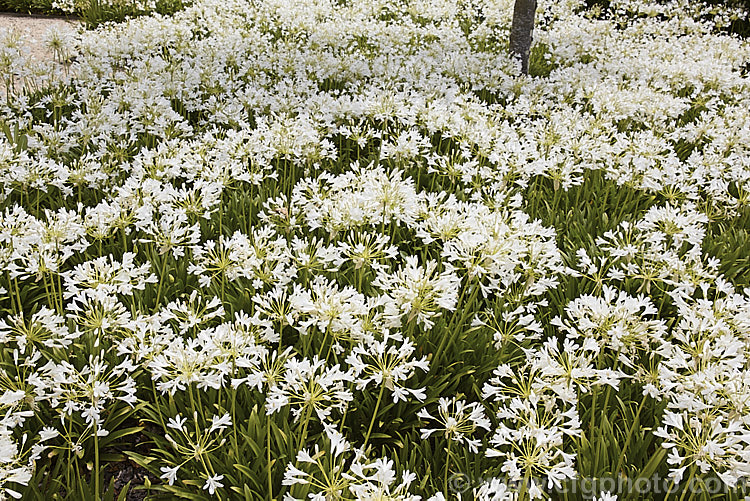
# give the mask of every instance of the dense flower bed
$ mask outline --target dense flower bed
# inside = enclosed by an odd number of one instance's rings
[[[153,497],[198,499],[453,499],[581,499],[660,499],[712,493],[740,500],[750,471],[750,262],[740,249],[750,249],[750,43],[716,32],[738,12],[703,17],[694,3],[612,1],[605,16],[576,0],[541,2],[529,77],[522,76],[507,50],[512,1],[434,0],[203,0],[170,17],[143,17],[56,42],[65,72],[42,79],[15,36],[0,34],[5,101],[1,106],[0,303],[0,496],[79,499],[108,490],[102,479],[123,460],[132,461],[152,474],[145,487]]]

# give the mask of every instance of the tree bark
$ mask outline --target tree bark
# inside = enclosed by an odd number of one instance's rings
[[[510,39],[510,49],[513,56],[519,58],[521,62],[521,72],[528,75],[530,51],[532,40],[536,7],[537,7],[537,0],[515,0],[513,16]]]

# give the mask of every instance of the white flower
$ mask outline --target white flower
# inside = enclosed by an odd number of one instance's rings
[[[173,485],[176,478],[177,473],[180,467],[181,466],[176,466],[172,468],[166,467],[160,467],[160,470],[164,473],[159,477],[167,481],[169,485]]]
[[[615,494],[611,494],[608,490],[608,492],[601,492],[599,496],[599,497],[594,496],[594,501],[617,501],[619,497]]]
[[[220,482],[224,477],[224,475],[214,475],[209,477],[208,477],[203,487],[203,490],[208,490],[209,494],[212,495],[215,493],[216,489],[225,486]]]
[[[314,326],[322,332],[333,334],[336,339],[338,334],[357,340],[363,338],[362,318],[368,315],[369,309],[364,295],[358,292],[352,287],[339,288],[335,282],[326,280],[323,276],[318,276],[310,285],[309,291],[297,283],[289,300],[291,307],[295,310],[302,332],[307,332],[307,327]]]
[[[223,414],[225,415],[219,416],[213,416],[211,420],[211,426],[209,430],[209,434],[216,430],[221,431],[228,427],[232,425],[231,416],[227,413]]]
[[[50,427],[43,427],[39,434],[40,436],[40,441],[46,441],[52,439],[56,437],[60,434],[58,430],[54,428]]]

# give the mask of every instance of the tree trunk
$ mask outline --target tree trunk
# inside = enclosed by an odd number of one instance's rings
[[[537,1],[535,0],[515,0],[513,16],[510,39],[510,49],[513,56],[519,58],[521,62],[521,72],[528,75],[529,65],[529,60]]]

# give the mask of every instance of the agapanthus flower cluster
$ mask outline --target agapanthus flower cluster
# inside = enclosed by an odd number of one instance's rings
[[[439,317],[444,309],[450,311],[455,310],[459,292],[460,280],[450,265],[442,273],[437,269],[438,263],[434,261],[429,261],[423,266],[419,263],[416,256],[408,256],[404,266],[392,273],[381,269],[372,284],[385,292],[386,297],[384,315],[389,327],[399,328],[402,324],[416,323],[422,325],[426,329],[431,329],[435,322],[433,318]]]
[[[315,357],[311,360],[293,357],[285,362],[283,377],[279,384],[270,388],[266,403],[266,412],[270,414],[280,411],[283,407],[290,406],[296,421],[302,418],[308,421],[312,415],[322,422],[327,421],[333,410],[343,411],[354,396],[345,384],[353,380],[351,373],[342,371],[338,365],[327,366],[326,361]]]
[[[199,469],[201,477],[206,480],[202,488],[209,491],[210,496],[214,494],[218,488],[225,487],[220,481],[223,477],[212,472],[210,460],[210,453],[219,449],[225,444],[226,440],[222,435],[225,430],[232,425],[230,414],[213,415],[210,420],[210,424],[199,417],[196,412],[191,419],[179,414],[167,420],[166,438],[173,450],[174,456],[170,458],[175,466],[165,466],[159,467],[162,473],[161,478],[171,487],[178,479],[178,475],[186,473],[192,477],[194,471]]]
[[[416,475],[406,470],[401,473],[400,482],[395,469],[393,461],[387,458],[369,460],[362,450],[354,449],[341,433],[331,426],[325,426],[325,447],[315,444],[313,449],[303,449],[297,453],[295,464],[288,463],[282,484],[290,486],[301,485],[306,487],[309,499],[349,498],[357,500],[390,499],[401,501],[417,501],[421,498],[410,493],[410,485],[416,481]],[[286,499],[299,499],[289,494]]]
[[[566,306],[565,318],[557,317],[550,322],[556,326],[571,339],[594,344],[596,353],[603,351],[630,368],[640,362],[639,358],[666,354],[667,327],[665,321],[654,318],[658,312],[652,302],[644,295],[633,297],[604,284],[601,296],[584,295],[577,298]]]
[[[472,437],[479,427],[489,431],[491,424],[486,417],[482,406],[478,403],[468,403],[463,400],[449,399],[442,397],[439,401],[436,416],[431,415],[426,409],[422,409],[418,414],[421,419],[430,425],[437,426],[436,428],[423,428],[419,431],[423,440],[435,433],[443,434],[447,440],[457,442],[461,444],[465,443],[472,452],[476,453],[480,444],[480,440]]]
[[[382,340],[373,339],[355,346],[347,357],[346,362],[352,369],[358,390],[363,390],[369,386],[385,388],[391,392],[394,403],[400,400],[407,401],[411,397],[421,400],[426,399],[425,388],[409,388],[405,384],[419,369],[423,372],[429,372],[429,363],[425,356],[419,359],[413,356],[416,348],[413,342],[400,334],[392,334],[386,330],[383,335]]]
[[[662,446],[669,450],[670,475],[678,484],[688,469],[697,467],[701,473],[715,472],[730,487],[747,477],[746,459],[750,453],[748,441],[748,408],[747,389],[749,370],[747,365],[748,305],[747,290],[744,295],[735,293],[729,284],[719,282],[713,297],[688,302],[678,301],[679,322],[674,330],[669,352],[659,366],[658,382],[659,396],[667,401],[667,408],[661,422],[662,426],[653,433],[663,440]]]

